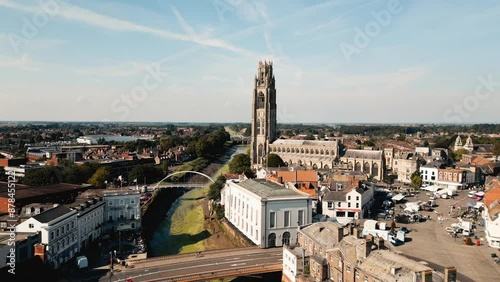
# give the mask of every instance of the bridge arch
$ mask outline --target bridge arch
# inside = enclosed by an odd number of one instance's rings
[[[197,174],[203,176],[208,179],[213,183],[215,183],[215,181],[209,176],[203,173],[196,171],[177,171],[179,172],[174,172],[168,175],[157,183],[153,188],[154,189],[156,189],[160,184],[161,183],[167,179],[175,175],[183,173],[192,173]]]

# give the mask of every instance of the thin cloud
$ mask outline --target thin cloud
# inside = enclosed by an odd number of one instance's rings
[[[109,16],[97,13],[90,10],[66,3],[59,2],[59,11],[51,16],[60,17],[72,21],[84,23],[88,25],[95,26],[118,32],[137,32],[149,34],[165,39],[172,40],[192,42],[200,45],[219,48],[241,54],[250,54],[247,50],[238,47],[219,39],[205,38],[195,35],[181,34],[172,32],[165,30],[154,28]],[[18,4],[14,2],[6,0],[0,0],[0,7],[8,8],[30,13],[40,12],[41,7],[33,5],[31,6]]]
[[[345,16],[356,11],[364,8],[374,4],[380,0],[374,0],[374,1],[360,5],[357,6],[349,10],[344,13],[339,15],[325,23],[320,24],[310,29],[295,32],[296,37],[297,36],[301,36],[317,32],[321,30],[329,27],[338,25],[344,20]]]
[[[24,54],[21,58],[1,57],[0,58],[0,68],[13,68],[26,71],[35,72],[40,71],[41,69],[38,63],[36,63],[26,54]]]
[[[178,21],[181,27],[188,35],[191,35],[195,36],[197,35],[193,28],[188,24],[184,18],[180,13],[175,7],[172,7],[172,10]]]
[[[103,77],[101,76],[108,77],[127,77],[132,76],[145,71],[146,67],[151,64],[146,63],[129,62],[109,66],[91,67],[85,68],[87,67],[74,68],[73,70],[76,74]]]

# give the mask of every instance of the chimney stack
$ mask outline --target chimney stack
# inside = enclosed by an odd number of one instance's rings
[[[428,269],[429,270],[425,270],[421,272],[422,276],[422,282],[432,282],[432,270]]]
[[[445,282],[456,282],[457,276],[457,269],[454,267],[446,267],[445,270]]]
[[[41,256],[39,257],[43,260],[41,261],[46,261],[46,246],[44,244],[38,243],[34,245],[34,256]]]
[[[376,238],[375,239],[375,243],[377,246],[379,250],[384,249],[385,247],[385,241],[382,237],[378,237]]]
[[[370,255],[371,251],[372,243],[373,245],[372,238],[366,237],[365,240],[365,258],[366,258]]]
[[[336,242],[340,242],[343,239],[344,235],[344,228],[343,226],[339,226],[337,229],[337,233],[338,239],[337,237],[338,241]]]

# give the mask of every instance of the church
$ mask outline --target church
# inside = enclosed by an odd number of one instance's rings
[[[298,165],[303,166],[309,169],[331,169],[336,165],[340,165],[350,170],[363,172],[379,180],[383,180],[385,165],[383,152],[378,150],[364,150],[342,149],[342,142],[341,138],[333,139],[327,141],[311,140],[291,140],[279,139],[277,135],[277,115],[276,92],[275,77],[273,73],[273,66],[272,62],[259,62],[258,70],[254,80],[254,84],[252,108],[251,143],[251,152],[250,154],[252,165],[257,168],[264,167],[266,156],[271,153],[279,155],[286,164],[290,165]]]
[[[467,150],[469,154],[479,155],[486,156],[492,156],[494,155],[493,151],[494,145],[492,144],[475,144],[473,143],[471,135],[470,134],[466,140],[465,144],[463,144],[462,139],[460,135],[458,135],[455,141],[453,148],[454,151],[459,151],[457,150],[463,149]]]

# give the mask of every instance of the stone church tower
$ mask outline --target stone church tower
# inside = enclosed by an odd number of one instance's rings
[[[269,144],[271,144],[276,138],[277,125],[276,104],[276,98],[275,79],[273,73],[273,69],[272,62],[259,62],[258,72],[255,77],[255,81],[253,94],[252,113],[251,144],[251,162],[253,166],[258,167],[265,166],[264,159],[268,153]]]

